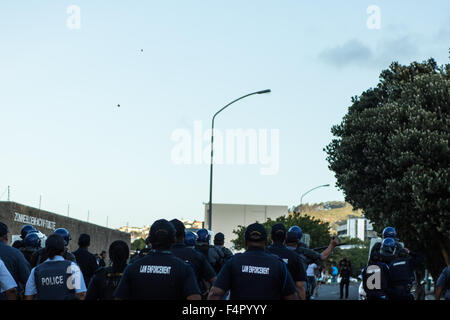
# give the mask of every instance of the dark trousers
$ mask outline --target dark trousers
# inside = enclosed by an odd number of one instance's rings
[[[341,279],[340,286],[340,296],[341,300],[343,297],[344,285],[345,287],[345,296],[346,300],[348,297],[349,283],[349,279]]]

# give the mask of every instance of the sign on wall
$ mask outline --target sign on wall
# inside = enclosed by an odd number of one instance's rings
[[[28,224],[32,225],[46,228],[53,231],[55,229],[56,223],[56,222],[44,219],[31,216],[28,216],[28,215],[15,212],[14,222],[19,222],[24,224]]]

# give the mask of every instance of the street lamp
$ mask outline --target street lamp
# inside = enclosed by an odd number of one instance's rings
[[[212,117],[211,144],[211,154],[210,175],[210,189],[208,213],[209,225],[209,230],[212,230],[212,192],[213,170],[213,153],[214,131],[214,121],[216,116],[225,109],[232,104],[251,95],[260,94],[270,93],[272,91],[269,89],[265,89],[267,90],[263,90],[251,93],[243,96],[233,101],[226,105],[214,114],[213,119]]]
[[[309,190],[303,194],[301,195],[300,208],[300,212],[301,210],[302,204],[302,200],[305,195],[316,189],[323,187],[327,187],[331,186],[328,184],[324,184],[326,185],[321,185],[313,188]]]

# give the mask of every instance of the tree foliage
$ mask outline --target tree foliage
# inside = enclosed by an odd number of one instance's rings
[[[270,238],[271,227],[277,223],[283,223],[288,230],[292,226],[297,225],[301,227],[303,232],[310,235],[310,248],[321,246],[328,245],[330,240],[329,228],[330,228],[329,224],[320,220],[314,218],[307,215],[292,214],[292,215],[279,217],[274,220],[268,218],[268,220],[263,224]],[[237,235],[237,239],[231,240],[236,250],[240,250],[244,248],[244,239],[245,227],[240,225],[239,225],[237,229],[232,232]]]
[[[439,68],[433,58],[423,63],[412,62],[408,67],[393,62],[390,68],[381,72],[379,84],[374,88],[369,89],[357,97],[352,97],[352,103],[343,119],[341,124],[334,126],[331,131],[336,138],[325,148],[330,169],[335,172],[338,187],[343,190],[346,200],[356,209],[362,209],[366,217],[374,223],[375,230],[379,232],[387,225],[395,226],[401,239],[409,249],[417,250],[425,255],[428,268],[435,277],[449,259],[450,249],[450,170],[449,166],[450,152],[449,147],[450,125],[449,113],[450,105],[450,63]]]
[[[144,239],[140,238],[138,239],[137,239],[131,243],[131,250],[141,250],[145,248],[146,244]]]

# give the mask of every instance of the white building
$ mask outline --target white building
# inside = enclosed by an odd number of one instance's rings
[[[364,218],[349,218],[345,223],[338,226],[337,230],[338,236],[354,238],[357,238],[363,241],[372,238],[376,236],[376,234],[373,230],[372,223],[368,219]]]
[[[278,205],[260,205],[238,204],[225,204],[213,203],[212,208],[212,230],[215,234],[221,231],[225,236],[225,246],[234,249],[231,241],[237,237],[233,232],[240,225],[247,227],[249,225],[256,222],[262,223],[266,222],[268,218],[275,219],[281,216],[286,216],[288,213],[288,206]],[[205,207],[205,228],[208,228],[209,224],[208,210],[209,206],[209,203],[204,203]]]

